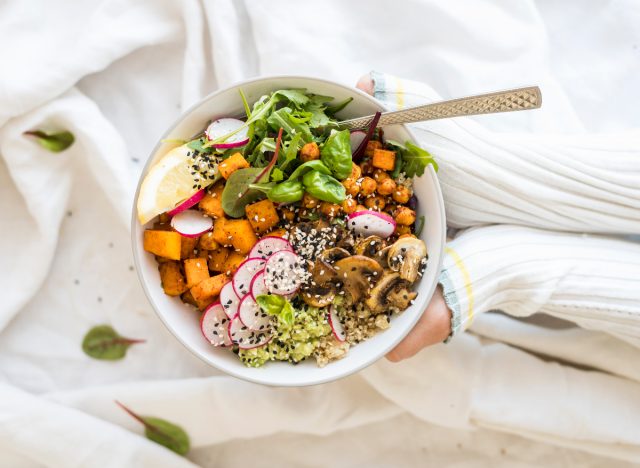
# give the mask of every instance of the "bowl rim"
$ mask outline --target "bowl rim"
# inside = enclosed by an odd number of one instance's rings
[[[147,299],[155,313],[165,327],[181,345],[203,362],[223,373],[245,381],[272,387],[302,387],[318,385],[338,380],[352,375],[370,366],[382,358],[402,341],[414,327],[425,311],[418,315],[407,325],[406,330],[390,343],[386,347],[384,354],[366,360],[359,365],[353,367],[338,375],[329,375],[325,378],[303,383],[293,382],[276,383],[257,378],[253,378],[228,369],[223,369],[204,357],[181,338],[178,334],[165,320],[154,300],[142,276],[139,242],[136,236],[136,223],[138,223],[136,212],[137,201],[143,177],[148,171],[154,156],[162,145],[162,141],[186,118],[198,107],[206,101],[232,89],[241,87],[253,83],[277,80],[298,79],[316,81],[343,88],[350,92],[354,92],[370,102],[384,112],[389,110],[385,105],[370,95],[357,88],[334,81],[322,78],[299,75],[290,75],[271,75],[248,78],[218,89],[203,97],[183,111],[165,131],[157,141],[147,158],[138,178],[136,189],[132,202],[131,221],[131,245],[137,277]],[[446,241],[446,215],[442,193],[439,180],[433,166],[429,164],[427,168],[435,184],[435,189],[438,195],[437,208],[440,213],[443,225],[441,232],[441,242],[442,248],[438,256],[436,268],[437,273],[441,271],[444,255],[444,248]],[[438,284],[437,279],[429,288],[427,296],[429,302]],[[413,141],[417,141],[414,133],[405,125],[401,125]]]

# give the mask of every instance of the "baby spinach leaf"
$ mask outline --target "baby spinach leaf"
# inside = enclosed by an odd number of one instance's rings
[[[124,358],[129,347],[134,344],[146,342],[143,340],[131,339],[120,336],[110,325],[102,325],[91,328],[85,336],[82,343],[82,349],[88,355],[96,359],[107,360],[118,360]]]
[[[321,160],[332,172],[339,180],[344,180],[350,175],[352,168],[352,155],[350,141],[350,134],[349,130],[337,131],[333,130],[321,150]]]
[[[160,418],[149,416],[141,416],[134,412],[118,401],[114,402],[131,416],[142,424],[145,429],[145,436],[150,440],[159,444],[180,455],[186,455],[190,449],[190,438],[183,428],[166,420]]]
[[[238,218],[245,215],[245,207],[249,204],[263,197],[263,192],[249,186],[255,183],[258,176],[263,172],[264,168],[244,168],[236,171],[231,174],[227,180],[222,194],[221,201],[222,207],[225,213],[231,217]]]
[[[305,174],[302,179],[306,192],[315,197],[321,200],[333,203],[340,203],[346,199],[346,194],[345,187],[336,179],[329,175],[314,170]]]
[[[300,177],[310,170],[315,170],[322,173],[329,175],[332,173],[325,165],[321,160],[313,160],[304,163],[297,167],[292,173],[289,178],[289,180],[294,180]]]
[[[55,133],[45,132],[41,130],[35,130],[33,131],[25,131],[24,135],[30,136],[34,137],[40,146],[52,152],[60,152],[70,147],[74,143],[75,139],[74,135],[68,131],[64,131]]]
[[[267,192],[267,196],[271,201],[281,203],[290,203],[298,201],[302,199],[304,194],[304,188],[302,183],[297,180],[288,180],[288,181],[277,184]]]

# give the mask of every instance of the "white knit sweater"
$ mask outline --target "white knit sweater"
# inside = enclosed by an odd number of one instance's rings
[[[446,248],[441,280],[446,300],[452,312],[452,334],[468,328],[477,314],[496,309],[515,316],[528,316],[540,311],[573,322],[582,327],[604,331],[640,347],[640,244],[628,239],[582,233],[640,234],[640,130],[620,135],[517,135],[491,132],[470,119],[458,118],[412,125],[422,145],[434,155],[440,164],[439,179],[442,186],[449,225],[461,230]],[[400,108],[440,99],[427,85],[373,72],[375,97],[392,108]]]

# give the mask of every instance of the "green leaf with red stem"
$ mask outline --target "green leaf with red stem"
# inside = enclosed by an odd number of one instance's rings
[[[118,401],[114,402],[131,416],[142,424],[145,429],[145,436],[149,439],[181,455],[186,455],[190,448],[190,440],[188,434],[179,426],[161,418],[139,415]]]
[[[83,351],[92,358],[103,360],[118,360],[124,358],[129,347],[135,344],[144,343],[146,340],[132,339],[120,336],[110,325],[99,325],[89,330],[83,339],[82,346]]]

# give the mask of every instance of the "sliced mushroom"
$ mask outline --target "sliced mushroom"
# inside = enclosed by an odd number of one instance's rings
[[[330,264],[332,264],[339,260],[343,259],[351,255],[346,249],[338,247],[334,247],[326,250],[320,255],[320,259]]]
[[[401,278],[399,273],[390,273],[385,275],[371,291],[365,303],[366,306],[375,313],[386,312],[391,308],[396,308],[400,310],[405,310],[417,296],[417,293],[409,290],[409,283]]]
[[[378,236],[373,235],[357,241],[354,247],[354,252],[359,255],[364,255],[369,257],[374,258],[379,251],[383,249],[386,245],[382,238]]]
[[[389,248],[387,255],[388,266],[394,271],[399,271],[401,278],[412,283],[416,280],[421,267],[422,261],[427,257],[427,249],[423,240],[411,237],[406,237],[398,240]]]
[[[362,255],[354,255],[335,262],[333,266],[338,274],[337,280],[341,282],[345,289],[350,295],[353,302],[357,302],[363,298],[381,277],[383,273],[383,268],[374,260]]]
[[[336,279],[338,275],[336,271],[330,263],[319,257],[314,264],[313,268],[311,269],[312,277],[313,282],[321,286],[332,280]]]
[[[335,297],[335,287],[331,283],[323,286],[318,285],[306,287],[303,289],[301,295],[304,302],[311,306],[320,308],[325,307],[331,304]]]

